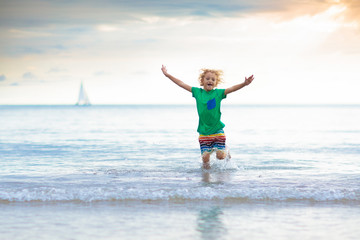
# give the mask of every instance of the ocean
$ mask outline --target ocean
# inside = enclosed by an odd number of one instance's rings
[[[221,161],[212,156],[210,170],[202,170],[197,128],[198,119],[195,106],[168,105],[50,106],[0,106],[0,239],[87,239],[291,239],[360,239],[360,105],[228,105],[224,103],[222,107],[222,120],[226,125],[224,129],[232,158]]]

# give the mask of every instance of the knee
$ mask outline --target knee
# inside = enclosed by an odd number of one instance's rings
[[[216,154],[217,159],[221,160],[225,159],[226,155],[227,154],[223,151],[217,151]]]
[[[202,156],[202,159],[204,163],[206,163],[210,161],[210,153],[205,152]]]

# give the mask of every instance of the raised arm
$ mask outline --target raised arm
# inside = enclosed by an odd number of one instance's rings
[[[245,81],[244,82],[233,86],[226,89],[225,90],[225,95],[226,95],[233,92],[238,90],[250,84],[254,79],[253,75],[252,75],[248,78],[245,77]]]
[[[176,84],[181,87],[190,92],[192,87],[188,85],[182,81],[174,77],[168,73],[166,68],[163,64],[161,69],[164,75]]]

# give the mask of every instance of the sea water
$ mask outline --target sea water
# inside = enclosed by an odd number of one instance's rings
[[[360,239],[360,105],[341,106],[337,105],[306,106],[226,105],[222,106],[222,118],[231,158],[221,161],[212,156],[210,170],[202,170],[198,140],[197,125],[198,120],[195,106],[150,106],[146,105],[108,106],[0,106],[0,239],[265,239]]]

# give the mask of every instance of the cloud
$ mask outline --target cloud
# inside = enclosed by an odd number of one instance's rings
[[[3,73],[1,76],[0,74],[0,82],[3,81],[7,80],[6,79],[6,77]]]
[[[171,1],[165,0],[138,0],[126,1],[106,0],[102,1],[90,0],[59,1],[45,0],[13,0],[13,1],[0,1],[0,33],[2,37],[0,41],[0,54],[17,57],[25,55],[60,54],[87,47],[94,44],[98,45],[102,43],[102,34],[107,34],[108,39],[113,36],[115,40],[119,33],[125,39],[133,43],[144,44],[156,43],[158,35],[141,36],[137,29],[130,30],[129,26],[137,27],[146,25],[150,27],[165,19],[174,19],[173,25],[177,26],[182,22],[188,21],[193,22],[205,20],[219,20],[227,18],[243,18],[247,16],[254,16],[264,14],[271,14],[273,18],[277,18],[279,22],[305,15],[312,16],[324,11],[334,5],[343,5],[348,9],[342,14],[351,17],[356,17],[354,9],[359,11],[359,6],[350,0],[314,0],[305,2],[296,0],[230,0],[226,1],[210,0],[206,1],[194,0]],[[138,38],[129,38],[134,35]],[[160,25],[155,26],[160,29]]]
[[[22,79],[34,79],[35,77],[31,72],[28,72],[24,73],[22,77],[24,78]]]
[[[56,28],[52,27],[51,28],[45,27],[41,29],[35,28],[30,28],[25,31],[15,29],[3,30],[2,38],[0,40],[0,54],[9,56],[18,57],[24,55],[38,55],[45,54],[50,52],[56,54],[63,52],[68,51],[75,48],[82,48],[75,40],[80,37],[88,33],[83,30],[79,30],[69,26],[70,27],[60,27]],[[0,33],[1,35],[1,28]]]
[[[98,71],[96,72],[92,75],[97,76],[103,76],[108,75],[110,74],[104,71]]]
[[[303,2],[296,0],[231,0],[227,1],[209,0],[185,0],[179,1],[157,0],[140,0],[124,1],[106,0],[102,1],[92,0],[57,1],[49,0],[35,0],[31,1],[23,0],[13,0],[0,2],[0,26],[12,27],[15,28],[41,26],[65,25],[69,24],[78,26],[87,25],[98,25],[98,28],[104,31],[115,31],[116,27],[107,24],[110,23],[119,23],[125,21],[138,21],[145,16],[178,17],[190,16],[199,17],[233,17],[248,14],[271,12],[289,12],[303,14],[314,14],[327,8],[333,4],[337,4],[335,0],[316,0]],[[343,1],[350,7],[359,7],[352,1]]]
[[[97,25],[96,28],[98,31],[103,32],[115,32],[119,30],[119,27],[115,25],[105,24],[100,24],[102,25]]]
[[[63,68],[56,67],[52,67],[48,72],[49,73],[60,73],[68,71],[67,70]]]
[[[360,21],[360,5],[359,1],[351,0],[339,0],[340,4],[344,4],[347,8],[348,10],[348,14],[347,12],[346,18],[349,20],[353,20]]]

